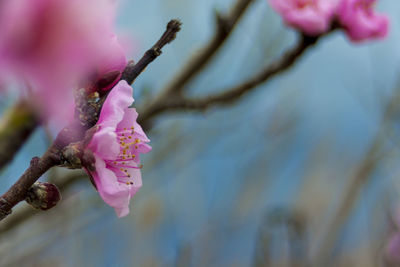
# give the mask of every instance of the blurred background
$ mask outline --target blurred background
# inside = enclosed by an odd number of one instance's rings
[[[64,190],[62,203],[50,211],[34,213],[23,202],[15,209],[14,214],[0,223],[0,266],[324,266],[391,266],[385,258],[385,245],[395,230],[394,215],[400,212],[400,169],[398,163],[400,159],[400,81],[398,77],[400,57],[400,1],[380,0],[377,8],[391,17],[390,35],[386,40],[359,44],[351,44],[342,32],[336,32],[324,38],[301,58],[292,69],[280,74],[230,106],[210,109],[203,113],[185,112],[166,114],[156,119],[149,134],[153,151],[143,157],[143,187],[133,199],[129,216],[118,220],[113,209],[103,202],[88,180],[80,172],[56,169],[47,174],[47,178],[58,184],[61,180]],[[214,11],[226,12],[232,4],[233,0],[127,0],[121,3],[118,19],[118,32],[134,40],[135,48],[129,57],[137,60],[158,38],[171,18],[181,18],[183,27],[177,38],[134,84],[136,106],[140,108],[171,80],[191,55],[209,40],[214,31]],[[202,95],[237,84],[278,58],[297,41],[297,34],[283,25],[279,16],[273,12],[265,0],[256,0],[248,10],[220,52],[186,89],[192,95]],[[26,167],[32,157],[44,152],[50,140],[45,130],[38,129],[8,168],[0,174],[0,193],[4,193]],[[9,99],[1,99],[1,110],[10,105]]]

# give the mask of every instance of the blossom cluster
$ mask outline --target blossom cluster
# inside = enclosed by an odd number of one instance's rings
[[[118,82],[127,64],[125,53],[114,32],[114,22],[117,2],[113,0],[14,0],[0,2],[0,83],[15,85],[30,96],[29,101],[37,110],[43,122],[56,121],[64,127],[74,118],[74,92],[80,92],[82,88],[87,94],[107,95],[105,91],[111,90],[102,107],[98,123],[94,126],[97,130],[86,148],[95,157],[94,168],[87,168],[101,197],[116,210],[118,216],[125,216],[129,211],[129,200],[138,190],[142,184],[140,171],[141,167],[139,154],[150,152],[149,140],[136,120],[138,116],[134,108],[128,108],[133,102],[131,86],[123,81]]]
[[[374,5],[377,0],[269,0],[272,7],[282,16],[284,21],[289,25],[297,29],[310,36],[316,36],[324,33],[330,30],[334,25],[344,29],[351,41],[357,42],[374,39],[380,39],[386,37],[388,32],[389,21],[387,16],[374,12]]]

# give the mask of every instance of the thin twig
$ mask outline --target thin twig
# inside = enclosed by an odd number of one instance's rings
[[[332,216],[332,218],[319,241],[323,244],[317,244],[317,248],[313,258],[314,266],[326,266],[330,261],[331,254],[343,228],[344,224],[359,197],[362,187],[367,183],[371,176],[371,174],[375,169],[384,155],[380,155],[380,151],[385,142],[387,136],[390,123],[397,114],[398,116],[398,106],[400,102],[400,87],[391,98],[385,109],[383,120],[381,127],[369,149],[362,160],[356,171],[354,176],[351,177],[345,190],[341,198],[342,200]]]
[[[146,51],[142,58],[140,59],[138,63],[134,64],[131,62],[128,64],[122,75],[121,80],[126,80],[131,85],[137,77],[142,73],[144,69],[162,53],[161,49],[167,44],[173,41],[176,37],[177,32],[179,32],[181,28],[181,22],[175,19],[170,21],[167,25],[166,30],[161,37],[156,43],[153,47]]]
[[[172,110],[197,110],[202,111],[213,105],[224,105],[229,104],[239,99],[241,96],[267,81],[275,75],[284,71],[291,67],[304,53],[309,48],[316,44],[320,37],[312,37],[301,35],[301,37],[294,47],[286,53],[286,54],[254,76],[240,84],[216,94],[200,98],[194,99],[183,97],[185,96],[166,97],[163,102],[159,102],[158,105],[145,110],[141,114],[140,118],[142,122],[148,120],[165,111]]]
[[[224,15],[216,13],[216,29],[214,34],[210,41],[191,58],[188,61],[174,79],[163,89],[161,91],[156,98],[147,105],[145,110],[141,114],[142,119],[145,120],[155,114],[166,98],[173,98],[181,93],[184,87],[204,68],[217,53],[224,44],[233,31],[239,20],[253,1],[254,0],[237,0],[228,14]]]
[[[358,169],[356,173],[349,182],[343,194],[342,201],[332,217],[327,228],[324,232],[325,234],[321,241],[323,242],[317,249],[313,261],[315,265],[312,266],[328,266],[327,264],[331,262],[330,258],[336,243],[340,236],[340,233],[343,228],[344,224],[348,218],[350,213],[353,209],[356,201],[358,200],[361,189],[366,183],[379,161],[376,154],[381,145],[381,138],[372,145]]]
[[[35,209],[28,205],[27,206],[17,210],[0,224],[0,234],[8,231],[13,229],[25,221],[31,218],[35,215],[42,212],[42,211]],[[56,182],[59,190],[63,193],[69,189],[73,185],[80,181],[84,180],[84,178],[87,178],[86,174],[82,170],[82,172],[69,174],[62,177],[52,182]]]
[[[32,159],[29,167],[28,168],[15,184],[13,184],[10,188],[0,199],[0,220],[4,219],[8,215],[10,214],[13,207],[21,201],[25,199],[27,192],[32,185],[48,170],[52,167],[59,164],[60,160],[57,156],[57,149],[52,145],[45,153],[41,158],[36,157]]]
[[[131,85],[135,80],[145,69],[145,68],[159,56],[161,55],[163,47],[171,42],[176,38],[176,34],[181,30],[182,23],[177,19],[173,19],[168,23],[165,31],[159,40],[148,50],[145,53],[139,61],[135,64],[133,60],[129,61],[123,73],[122,72],[121,80],[125,80]],[[100,115],[100,110],[110,91],[102,95],[97,109],[94,114]],[[98,116],[90,126],[90,127],[94,125],[98,118]]]

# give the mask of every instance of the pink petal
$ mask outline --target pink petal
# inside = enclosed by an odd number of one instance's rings
[[[287,24],[307,34],[312,36],[321,34],[329,30],[333,16],[337,6],[337,0],[315,0],[311,2],[303,0],[269,0],[271,5],[282,17]]]
[[[72,116],[73,112],[67,108],[72,102],[72,89],[80,82],[97,69],[105,71],[109,69],[121,69],[126,62],[122,50],[119,46],[113,33],[113,25],[115,10],[115,1],[103,0],[15,0],[11,1],[0,1],[0,72],[5,73],[17,80],[22,80],[29,84],[34,94],[33,100],[46,118],[55,116],[62,124]]]
[[[374,10],[372,4],[376,1],[372,0],[343,0],[340,5],[338,9],[338,17],[341,24],[346,31],[351,40],[355,42],[359,42],[364,40],[377,39],[381,39],[386,37],[388,32],[389,24],[389,20],[387,16],[383,15],[376,14]]]
[[[117,126],[117,131],[122,131],[126,128],[127,129],[131,129],[132,125],[134,128],[134,137],[138,137],[139,139],[143,141],[148,142],[150,141],[144,132],[142,128],[137,122],[138,114],[135,108],[130,108],[126,110],[122,120],[121,121]]]
[[[93,135],[92,139],[88,147],[90,149],[99,156],[103,159],[112,160],[118,156],[120,152],[120,146],[118,143],[117,136],[114,130],[110,127],[103,127]]]
[[[329,22],[331,22],[325,18],[327,17],[322,16],[313,9],[309,8],[305,8],[300,12],[288,12],[285,18],[288,24],[292,25],[298,28],[302,29],[303,32],[312,35],[317,35],[326,31],[327,31],[330,25]]]
[[[132,94],[133,96],[133,90],[131,86],[125,81],[121,80],[111,91],[108,96],[103,105],[98,123],[102,127],[111,127],[116,130],[117,125],[120,123],[124,116],[125,110],[132,104],[134,100]]]
[[[396,233],[390,240],[390,241],[387,247],[387,254],[390,260],[394,262],[400,263],[400,233]]]
[[[122,131],[125,129],[123,128],[131,129],[132,126],[136,126],[134,124],[136,121],[138,117],[138,114],[135,108],[128,108],[130,109],[126,109],[124,115],[122,119],[118,124],[116,129],[118,130],[116,131]],[[135,130],[136,132],[136,127]]]
[[[129,212],[130,191],[129,187],[125,184],[118,182],[117,178],[114,173],[110,170],[106,168],[106,164],[102,159],[95,155],[96,161],[95,165],[96,171],[92,173],[95,183],[99,193],[102,198],[106,203],[114,208],[116,212],[118,217],[126,216]]]
[[[110,72],[118,71],[121,73],[116,79],[114,83],[112,83],[102,90],[108,90],[112,88],[119,80],[122,74],[122,73],[126,66],[127,62],[124,50],[119,43],[116,35],[112,35],[109,45],[110,49],[103,54],[100,59],[100,63],[98,66],[98,78],[103,77],[101,76]]]

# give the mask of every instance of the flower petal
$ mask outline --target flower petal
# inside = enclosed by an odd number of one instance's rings
[[[102,159],[95,155],[96,162],[95,165],[96,171],[92,175],[98,191],[103,200],[109,205],[113,207],[116,212],[118,217],[126,216],[129,212],[130,190],[129,186],[126,185],[119,182],[116,176],[112,171],[107,168],[105,163]]]
[[[376,0],[343,0],[338,8],[338,17],[341,24],[345,30],[350,39],[355,42],[359,42],[364,40],[377,39],[381,39],[387,36],[389,25],[389,20],[387,16],[378,14],[373,10],[373,4]]]
[[[337,0],[316,0],[312,1],[296,0],[269,0],[272,7],[275,10],[281,15],[286,24],[298,29],[304,33],[312,36],[321,34],[329,30],[333,16],[337,6]]]
[[[102,128],[94,134],[90,143],[87,147],[103,159],[113,160],[117,157],[120,152],[120,147],[118,143],[117,136],[113,128],[109,127],[104,127],[106,128]]]
[[[124,116],[125,110],[132,104],[134,100],[132,94],[133,96],[133,90],[131,86],[125,81],[121,80],[111,91],[108,96],[103,105],[98,123],[100,125],[103,127],[111,127],[116,130],[117,125],[120,123]]]

